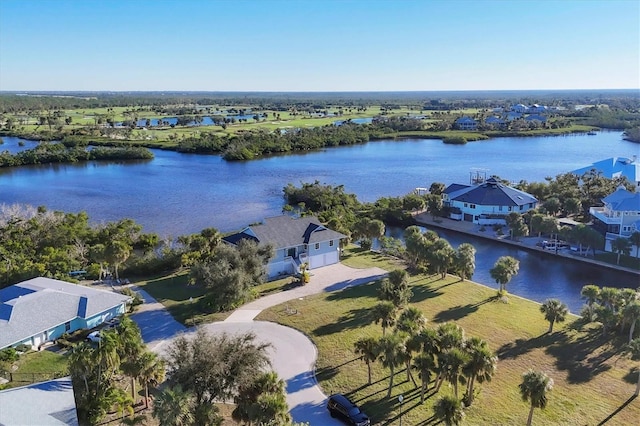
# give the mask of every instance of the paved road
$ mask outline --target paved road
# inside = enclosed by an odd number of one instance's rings
[[[341,264],[336,264],[312,271],[311,282],[307,285],[261,298],[238,309],[223,322],[207,324],[200,326],[210,332],[235,334],[251,331],[255,333],[259,341],[272,344],[269,353],[273,368],[286,383],[287,400],[293,420],[299,422],[308,422],[312,425],[328,426],[342,424],[330,417],[325,407],[327,398],[317,384],[315,377],[315,366],[317,355],[316,347],[305,335],[294,329],[273,323],[253,320],[261,310],[295,299],[327,291],[335,291],[383,277],[387,272],[379,268],[358,269],[350,268]],[[163,354],[172,340],[179,334],[193,335],[194,328],[187,329],[172,318],[163,306],[142,290],[134,288],[144,297],[145,303],[132,317],[140,326],[144,341],[157,353]]]

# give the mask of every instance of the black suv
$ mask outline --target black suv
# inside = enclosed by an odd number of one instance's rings
[[[330,396],[326,407],[329,411],[331,416],[340,418],[349,424],[357,426],[370,426],[370,421],[367,415],[362,412],[357,405],[350,401],[348,398],[341,394],[337,394]]]

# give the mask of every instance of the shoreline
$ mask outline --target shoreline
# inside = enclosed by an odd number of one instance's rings
[[[470,222],[458,221],[446,218],[436,218],[434,221],[429,213],[424,212],[413,215],[413,219],[416,225],[443,229],[484,239],[512,246],[520,249],[543,254],[549,257],[558,257],[576,262],[588,263],[593,266],[600,267],[634,275],[640,278],[640,271],[584,257],[571,255],[561,251],[555,252],[544,249],[535,245],[540,238],[536,237],[525,237],[518,241],[506,240],[506,236],[500,237],[494,235],[492,231],[488,231],[482,232],[478,230],[480,226]]]
[[[620,129],[610,129],[584,125],[572,125],[584,128],[574,128],[542,129],[531,131],[508,131],[502,132],[493,130],[484,132],[480,131],[468,131],[458,130],[436,131],[425,130],[419,131],[398,131],[378,136],[371,136],[366,143],[389,139],[394,140],[410,139],[441,140],[443,144],[447,138],[460,136],[466,139],[465,143],[477,142],[506,137],[549,137],[566,136],[586,133],[591,130],[617,131]],[[117,147],[123,145],[127,146],[131,145],[143,147],[149,149],[156,149],[181,152],[178,145],[173,141],[155,141],[132,139],[115,139],[104,137],[78,136],[72,137],[68,140],[77,140],[80,144]],[[22,139],[34,142],[51,141],[62,141],[68,135],[58,134],[54,136],[37,135],[32,133],[22,134],[18,132],[4,130],[0,132],[0,137],[10,137]],[[309,152],[305,150],[297,150],[287,152],[262,154],[247,160],[259,159],[275,155],[299,154]],[[223,152],[182,152],[204,155],[218,155],[223,156]],[[225,159],[225,161],[248,161],[244,160]],[[326,145],[318,150],[330,147]]]

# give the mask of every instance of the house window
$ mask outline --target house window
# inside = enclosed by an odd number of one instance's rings
[[[329,241],[329,246],[332,247],[334,246],[334,241],[332,240]]]
[[[522,205],[520,205],[519,208],[521,210],[523,210],[524,206]]]
[[[503,206],[499,206],[499,211],[502,211],[503,210]]]
[[[315,248],[317,251],[320,247],[320,243],[315,243]]]
[[[476,207],[476,205],[474,204],[470,204],[470,208],[473,209],[477,208]]]
[[[65,323],[65,332],[69,332],[71,329],[71,323],[70,321]]]
[[[467,208],[468,207],[468,203],[464,203],[464,207]]]
[[[512,207],[510,206],[508,206],[508,211],[512,211]]]

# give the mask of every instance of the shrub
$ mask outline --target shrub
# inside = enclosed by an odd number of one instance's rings
[[[14,362],[18,360],[19,356],[15,348],[7,348],[0,351],[0,362]]]
[[[443,143],[448,144],[466,144],[468,140],[464,137],[460,136],[449,136],[451,137],[447,137],[443,138]]]
[[[31,345],[21,344],[19,346],[18,344],[15,348],[18,352],[22,352],[23,353],[27,352],[31,350]]]

